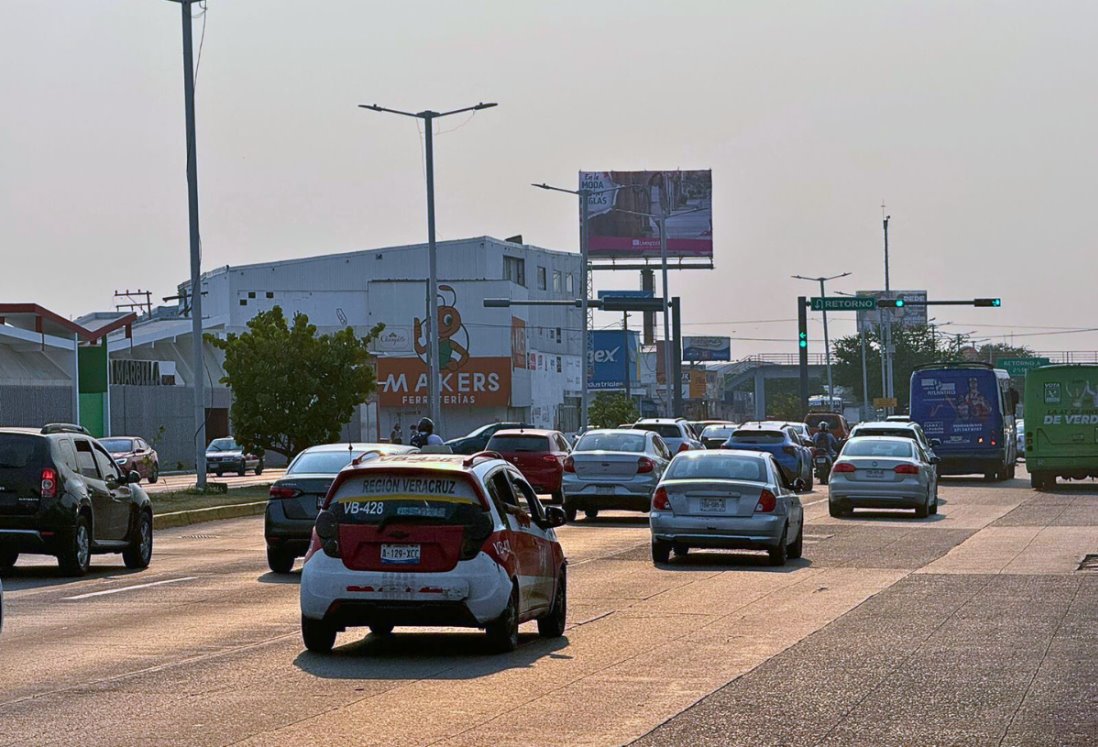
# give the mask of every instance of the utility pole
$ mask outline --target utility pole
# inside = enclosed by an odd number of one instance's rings
[[[358,106],[378,112],[391,113],[423,120],[425,131],[425,159],[427,202],[428,242],[428,280],[427,343],[429,416],[434,423],[436,434],[443,431],[441,408],[441,383],[439,359],[438,290],[433,161],[433,121],[450,115],[496,107],[496,103],[482,103],[474,106],[443,112],[427,110],[416,113],[390,109],[375,104]]]
[[[191,5],[199,0],[172,0],[181,3],[187,164],[190,254],[190,284],[192,327],[192,381],[194,396],[196,486],[200,491],[206,488],[206,471],[205,448],[206,438],[204,345],[203,334],[201,273],[201,242],[200,238],[195,126],[193,53]]]
[[[892,313],[891,308],[886,314],[884,334],[886,355],[885,360],[887,391],[884,396],[891,398],[895,397],[893,362],[894,352],[892,334]],[[885,288],[886,294],[890,294],[889,249],[888,231],[890,216],[885,214],[882,219],[884,243],[885,275]],[[894,409],[890,407],[886,409],[889,414],[893,413]],[[882,213],[885,207],[882,203]]]

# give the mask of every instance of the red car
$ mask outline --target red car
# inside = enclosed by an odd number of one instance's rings
[[[486,450],[499,453],[505,460],[516,465],[538,494],[551,494],[553,504],[563,504],[562,485],[565,459],[570,455],[570,448],[562,433],[552,430],[528,429],[501,430],[491,437]]]

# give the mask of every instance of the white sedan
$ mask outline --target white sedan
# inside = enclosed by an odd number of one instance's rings
[[[917,517],[924,518],[938,510],[937,457],[929,455],[917,441],[908,438],[868,436],[852,439],[846,443],[832,469],[829,482],[829,513],[835,517],[849,515],[854,508],[914,508]]]

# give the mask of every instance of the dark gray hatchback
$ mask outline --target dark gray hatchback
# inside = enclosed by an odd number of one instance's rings
[[[9,571],[22,553],[55,555],[64,574],[78,576],[86,574],[92,553],[121,553],[128,568],[145,568],[150,563],[152,548],[152,506],[147,494],[136,483],[141,479],[137,472],[123,473],[105,448],[81,427],[57,423],[40,429],[0,428],[0,572]]]
[[[275,573],[290,573],[296,559],[305,555],[311,542],[313,527],[319,508],[337,474],[356,458],[370,452],[386,455],[409,453],[419,451],[415,447],[404,445],[364,443],[342,443],[312,447],[299,453],[289,465],[284,476],[271,485],[265,516],[265,535],[268,565]]]

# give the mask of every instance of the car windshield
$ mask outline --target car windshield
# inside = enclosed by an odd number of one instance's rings
[[[460,475],[440,473],[400,472],[379,471],[372,471],[363,478],[348,479],[339,488],[329,508],[340,523],[386,525],[394,523],[469,524],[484,510],[472,485]]]
[[[648,431],[656,433],[665,439],[680,439],[683,437],[679,426],[672,424],[642,423],[638,423],[633,426],[634,429]]]
[[[227,438],[213,440],[208,448],[209,451],[232,451],[239,450],[239,447],[233,438]]]
[[[737,443],[750,444],[778,444],[783,443],[787,440],[785,434],[775,431],[745,430],[741,429],[734,432],[730,438]]]
[[[356,450],[352,452],[344,450],[341,451],[327,451],[305,452],[299,455],[291,464],[285,475],[310,474],[335,475],[355,458],[363,454],[363,450]]]
[[[848,442],[841,456],[848,457],[911,458],[913,454],[912,443],[898,440],[855,439]]]
[[[110,438],[108,439],[100,439],[100,442],[109,453],[123,453],[133,451],[133,439]]]
[[[496,435],[491,438],[487,445],[487,450],[508,453],[539,452],[546,452],[551,451],[548,437],[536,435]]]
[[[631,433],[592,433],[584,435],[577,444],[574,451],[593,451],[644,452],[646,439],[644,435]]]
[[[736,480],[756,482],[766,482],[766,470],[763,461],[757,458],[722,454],[711,452],[697,452],[699,456],[689,457],[679,457],[673,461],[666,475],[666,479],[685,480]]]

